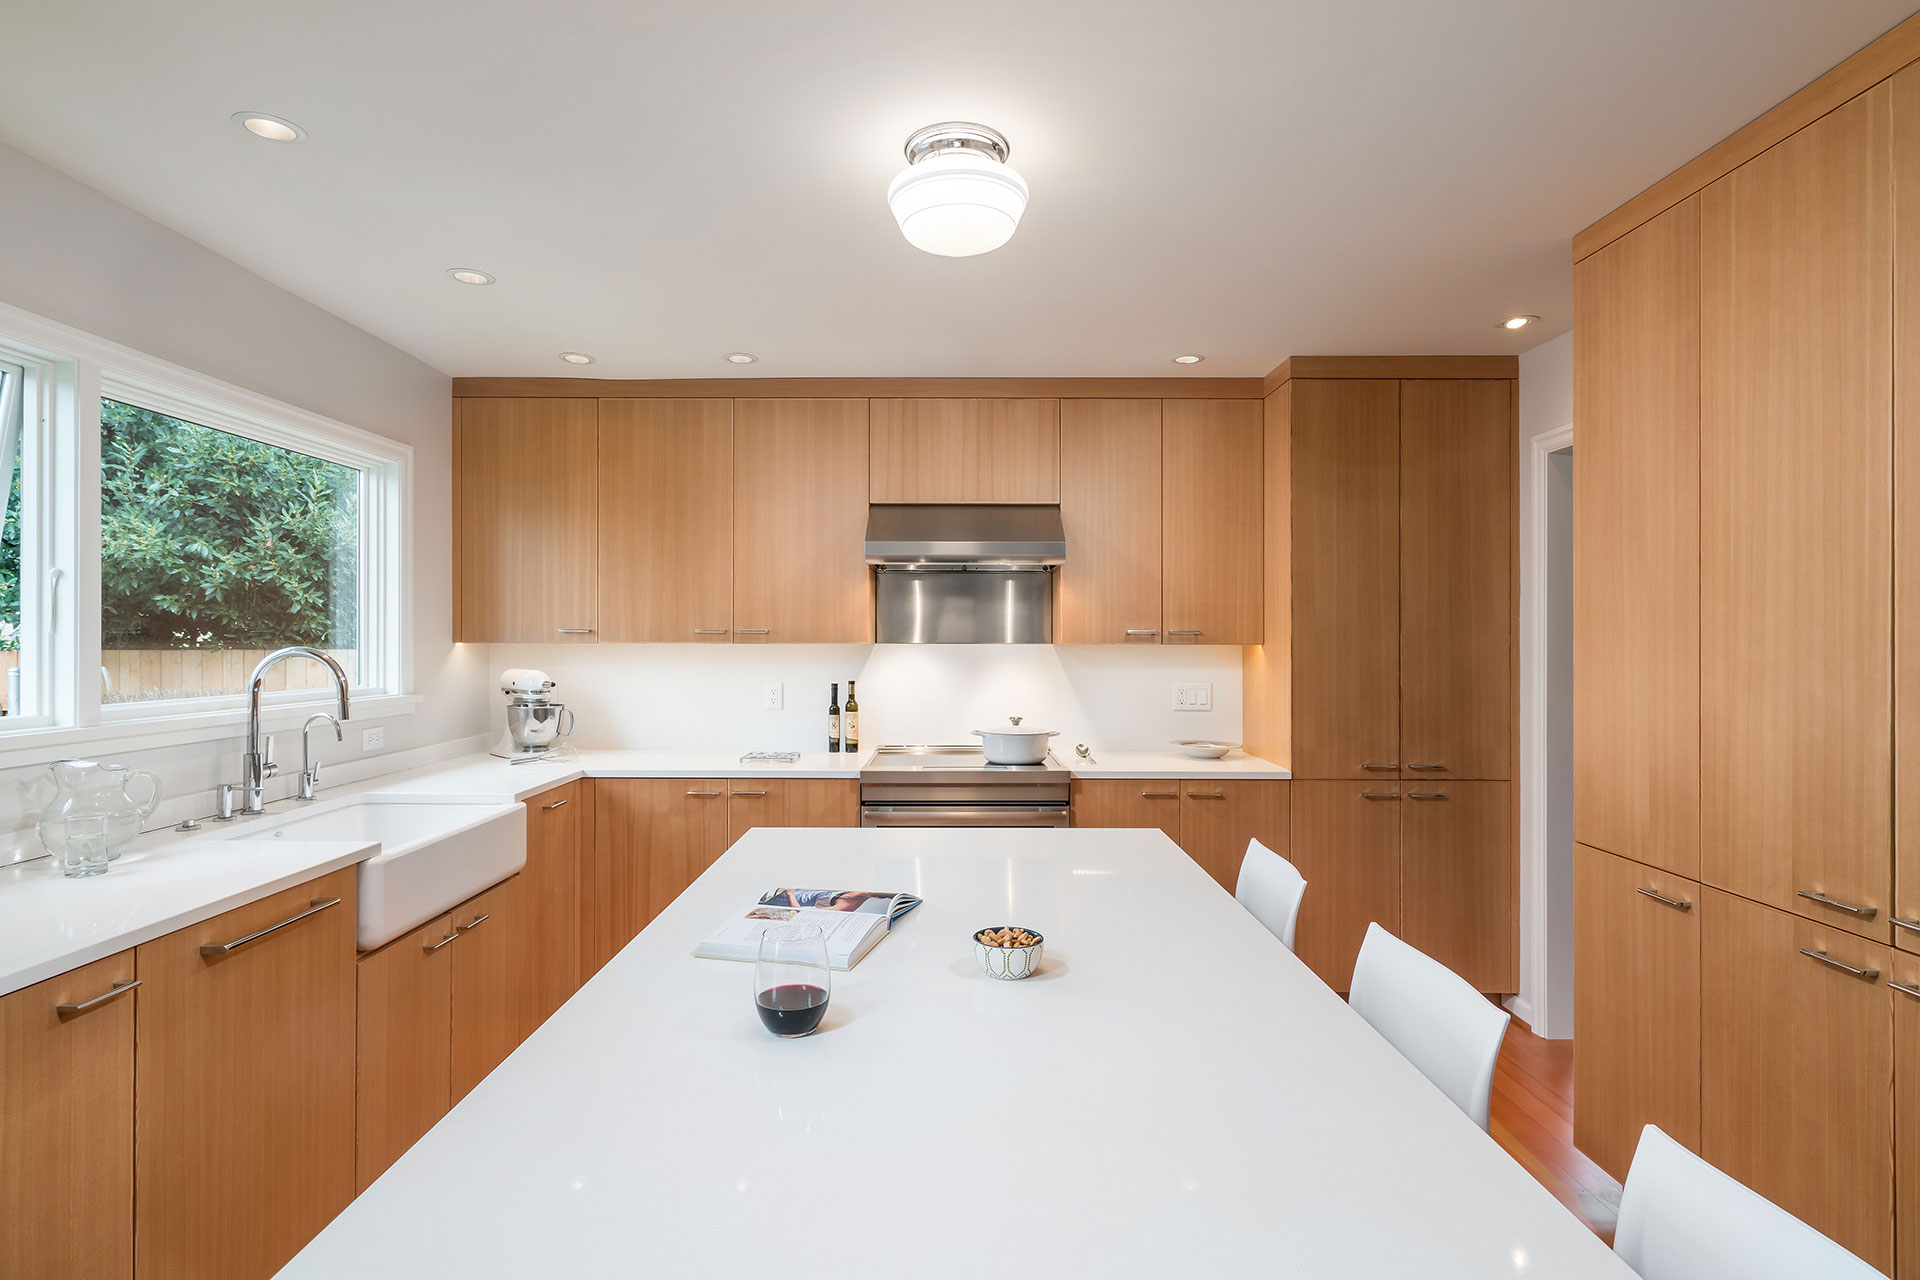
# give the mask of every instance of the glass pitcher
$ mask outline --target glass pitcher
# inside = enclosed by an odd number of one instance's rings
[[[160,800],[162,784],[157,774],[116,764],[85,760],[62,760],[50,765],[56,786],[55,798],[43,811],[37,824],[42,843],[62,866],[66,876],[89,876],[105,872],[108,862],[136,837]],[[131,793],[143,785],[147,792],[145,800],[136,800]]]

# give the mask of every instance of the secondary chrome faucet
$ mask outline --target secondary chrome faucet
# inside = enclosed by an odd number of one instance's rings
[[[277,773],[271,737],[266,738],[264,755],[261,740],[261,695],[265,676],[270,669],[289,658],[304,657],[324,664],[333,676],[337,692],[339,721],[349,719],[349,682],[344,670],[332,656],[310,646],[289,646],[270,653],[256,666],[249,680],[247,748],[243,761],[243,776],[240,784],[243,811],[248,814],[258,814],[264,811],[264,781]]]

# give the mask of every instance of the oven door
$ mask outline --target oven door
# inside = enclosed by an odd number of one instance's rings
[[[1043,804],[1026,805],[1014,804],[864,804],[861,810],[861,827],[976,828],[1067,827],[1069,822],[1068,806]]]

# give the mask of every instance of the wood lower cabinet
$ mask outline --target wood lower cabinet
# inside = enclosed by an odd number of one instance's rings
[[[1288,856],[1290,840],[1289,782],[1278,780],[1187,780],[1181,783],[1180,843],[1183,849],[1230,894],[1236,889],[1239,870],[1251,840],[1256,839],[1283,857]]]
[[[1178,780],[1126,779],[1074,779],[1070,786],[1070,825],[1077,828],[1158,828],[1177,844],[1182,838],[1182,783]]]
[[[516,1048],[524,1037],[528,1003],[528,924],[521,876],[515,875],[456,909],[451,918],[457,941],[452,945],[450,1061],[451,1097],[457,1103]]]
[[[1167,400],[1162,407],[1163,618],[1165,643],[1260,645],[1263,623],[1263,403],[1255,400]]]
[[[1701,891],[1701,1153],[1708,1161],[1889,1274],[1894,1262],[1893,1023],[1885,980],[1894,952],[1841,929],[1708,888]]]
[[[0,997],[0,1207],[0,1276],[70,1280],[131,1280],[134,1260],[134,1059],[136,1000],[134,952],[130,950]]]
[[[868,508],[868,401],[859,399],[735,400],[733,494],[734,532],[733,615],[736,641],[774,643],[866,643],[872,640],[870,573],[863,555]]]
[[[1897,1264],[1895,1274],[1899,1280],[1920,1280],[1920,957],[1897,952],[1892,957],[1893,1006],[1895,1074],[1894,1088],[1896,1221]]]
[[[451,1034],[452,948],[460,939],[449,913],[359,959],[357,966],[357,1047],[355,1117],[355,1187],[362,1192],[447,1112],[451,1104]]]
[[[527,861],[519,875],[527,937],[524,952],[526,1007],[521,1035],[525,1038],[551,1015],[579,988],[582,901],[581,866],[583,851],[590,859],[591,849],[587,842],[593,802],[593,781],[583,779],[537,795],[528,799]]]
[[[1071,555],[1058,572],[1055,637],[1060,644],[1157,644],[1163,624],[1162,405],[1158,400],[1091,399],[1062,401],[1060,413],[1060,498],[1062,523]]]
[[[1574,849],[1575,988],[1574,1035],[1574,1145],[1617,1180],[1624,1182],[1643,1127],[1651,1122],[1689,1149],[1700,1149],[1701,986],[1700,887],[1696,882],[1579,844]]]
[[[726,643],[731,639],[733,603],[733,401],[709,399],[606,399],[599,401],[597,558],[598,638],[604,642]]]
[[[595,780],[594,972],[622,948],[723,853],[727,842],[727,781],[720,779],[667,779],[605,778]]]
[[[1402,785],[1393,779],[1372,782],[1295,780],[1291,784],[1291,848],[1288,856],[1308,882],[1294,939],[1296,954],[1336,992],[1349,990],[1353,967],[1368,925],[1374,921],[1398,935],[1402,927],[1401,862]]]
[[[1053,399],[876,399],[871,402],[870,492],[873,503],[1054,503],[1060,501],[1060,401]]]
[[[731,781],[728,788],[726,846],[730,848],[747,831],[760,826],[789,827],[857,827],[859,823],[859,785],[856,779],[744,779]]]
[[[1403,938],[1485,993],[1517,992],[1517,865],[1514,853],[1512,784],[1505,782],[1430,782],[1410,780],[1402,784],[1400,888]]]
[[[349,867],[144,944],[137,949],[135,1092],[135,1271],[142,1280],[266,1280],[350,1202],[355,1191],[354,1117],[356,869]]]

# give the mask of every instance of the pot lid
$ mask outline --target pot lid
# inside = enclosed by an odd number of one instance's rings
[[[971,731],[975,736],[995,735],[1027,737],[1047,737],[1058,736],[1058,731],[1026,729],[1020,727],[1023,717],[1011,715],[1009,727],[989,729],[975,729]]]

